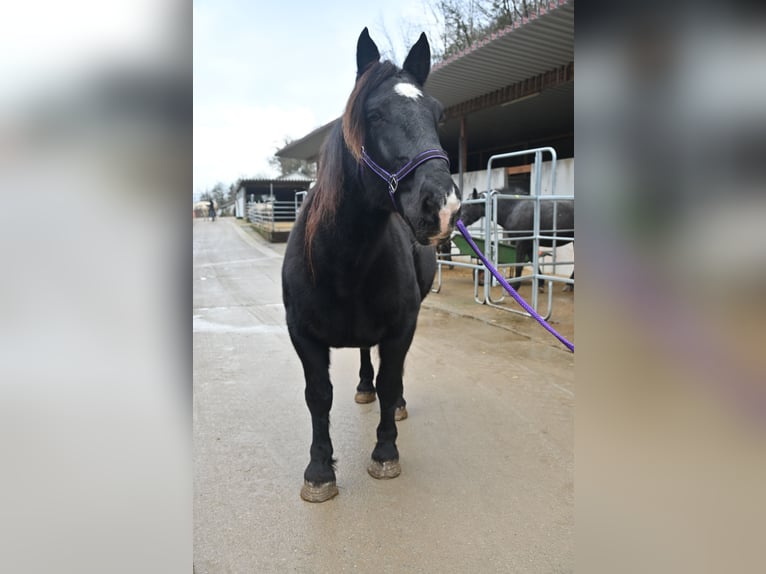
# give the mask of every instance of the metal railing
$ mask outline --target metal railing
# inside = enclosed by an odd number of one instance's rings
[[[257,202],[248,202],[246,211],[248,220],[253,224],[271,231],[275,231],[279,228],[289,228],[291,223],[295,221],[297,208],[295,201],[275,201]]]
[[[547,283],[547,311],[543,318],[548,319],[552,312],[552,288],[554,282],[573,285],[575,280],[555,274],[558,266],[573,265],[574,261],[561,261],[557,253],[557,243],[573,243],[573,239],[562,234],[573,230],[556,227],[558,202],[574,200],[574,195],[555,195],[556,181],[556,151],[550,147],[544,147],[490,156],[487,166],[487,191],[483,198],[463,201],[463,205],[484,204],[484,218],[479,227],[472,226],[469,230],[474,238],[480,241],[488,259],[497,269],[510,271],[528,265],[527,261],[517,262],[502,261],[500,255],[503,246],[529,240],[533,242],[531,258],[532,274],[508,279],[511,285],[532,279],[531,305],[538,313],[538,280]],[[491,188],[491,176],[492,164],[502,159],[534,154],[533,179],[529,195],[501,194]],[[484,265],[480,261],[468,263],[453,260],[447,261],[444,256],[440,256],[437,264],[436,293],[441,289],[443,265],[447,265],[474,269],[474,298],[476,302],[530,317],[528,312],[499,305],[506,297],[502,292],[499,297],[492,298],[492,288],[499,286],[496,279],[487,272],[485,276],[483,299],[479,295],[479,270],[485,270]],[[516,229],[511,232],[503,229],[498,221],[499,202],[516,200],[534,201],[533,229]],[[553,230],[541,234],[540,225],[541,206],[543,202],[553,202]],[[544,152],[551,155],[550,171],[548,188],[552,194],[541,194],[542,184],[542,159]],[[540,240],[550,240],[554,245],[541,253]],[[541,267],[551,269],[550,273],[541,273]],[[541,257],[551,257],[550,261],[540,261]]]
[[[297,218],[299,212],[308,192],[306,191],[302,191],[300,192],[296,192],[294,200],[295,217]]]
[[[491,172],[493,161],[527,155],[534,155],[533,178],[529,196],[503,196],[496,193],[486,193],[486,210],[491,216],[485,218],[485,234],[489,238],[487,258],[497,267],[500,241],[507,237],[497,221],[497,202],[519,198],[534,202],[533,227],[530,234],[519,237],[514,230],[514,242],[524,238],[533,240],[531,276],[513,278],[509,283],[517,283],[528,279],[532,279],[531,306],[538,312],[538,291],[536,287],[539,280],[547,281],[547,311],[543,318],[548,319],[552,312],[552,282],[575,283],[572,279],[540,273],[540,239],[558,240],[557,234],[555,211],[558,201],[573,200],[574,196],[556,195],[556,166],[557,154],[553,147],[542,147],[495,155],[489,158],[487,166],[487,189],[491,184]],[[545,201],[554,201],[553,235],[542,235],[540,229],[541,203]],[[498,305],[506,295],[502,295],[497,299],[492,299],[491,288],[497,285],[497,281],[493,278],[486,281],[484,287],[484,300],[487,305],[528,316],[527,312]],[[545,152],[551,155],[549,182],[548,188],[552,194],[542,195],[542,159]],[[553,260],[551,264],[555,267],[563,263],[556,260],[555,250],[553,250]],[[526,264],[522,262],[517,265]]]

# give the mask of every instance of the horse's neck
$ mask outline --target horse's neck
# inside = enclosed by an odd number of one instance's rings
[[[359,282],[368,272],[385,242],[388,213],[380,211],[376,213],[364,208],[358,201],[344,197],[337,206],[337,210],[331,224],[327,224],[320,229],[314,245],[315,261],[321,262],[316,268],[317,278],[320,284],[329,285],[337,294],[350,293],[351,286]]]
[[[332,224],[326,229],[325,242],[336,253],[342,254],[344,258],[362,252],[368,252],[382,237],[391,212],[371,206],[373,202],[367,201],[369,191],[363,188],[359,176],[359,166],[346,148],[337,143],[340,147],[333,159],[340,162],[343,173],[341,190]],[[340,142],[340,134],[333,136]]]
[[[345,248],[356,251],[368,249],[372,243],[376,243],[381,237],[390,217],[390,212],[371,207],[364,199],[365,190],[354,186],[348,186],[343,192],[335,219],[335,236],[343,242]]]

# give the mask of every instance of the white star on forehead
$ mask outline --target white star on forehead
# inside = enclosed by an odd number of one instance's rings
[[[409,83],[402,82],[395,85],[394,90],[400,95],[412,99],[417,99],[423,95],[420,89],[414,85]]]

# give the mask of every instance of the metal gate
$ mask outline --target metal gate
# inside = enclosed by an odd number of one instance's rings
[[[557,228],[557,209],[559,201],[573,201],[574,195],[556,195],[556,153],[553,147],[542,147],[494,155],[489,158],[487,166],[487,191],[483,199],[467,200],[463,204],[484,203],[483,233],[479,233],[476,238],[482,243],[486,256],[501,272],[525,266],[526,262],[517,263],[505,261],[500,255],[511,244],[523,240],[531,240],[533,244],[531,261],[532,274],[507,280],[513,285],[531,279],[532,284],[530,305],[547,320],[552,312],[552,292],[554,283],[574,285],[574,279],[555,274],[557,267],[574,264],[573,260],[559,261],[556,247],[558,242],[567,243],[574,242],[569,238],[562,238],[559,234],[570,230]],[[491,172],[493,163],[503,159],[534,154],[533,175],[529,195],[507,195],[491,189]],[[445,261],[441,256],[438,262],[436,293],[441,288],[442,266],[446,264],[474,269],[474,298],[477,303],[489,305],[507,311],[530,316],[526,311],[509,308],[499,304],[506,298],[503,293],[493,295],[493,288],[499,287],[497,280],[486,272],[482,299],[480,298],[478,272],[486,269],[481,262],[471,263],[456,261]],[[524,200],[534,202],[533,227],[528,230],[514,230],[512,240],[498,222],[498,206],[501,201]],[[540,227],[541,206],[544,202],[553,202],[553,228],[543,234]],[[550,194],[541,194],[543,154],[551,155],[549,186]],[[547,309],[544,315],[538,309],[538,292],[535,286],[539,280],[547,283]],[[554,246],[545,255],[551,257],[550,261],[541,262],[540,240],[551,240]],[[541,273],[541,263],[547,268],[551,269],[550,273]]]

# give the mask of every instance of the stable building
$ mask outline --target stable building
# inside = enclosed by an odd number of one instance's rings
[[[298,174],[293,174],[288,176],[274,179],[243,179],[238,181],[236,191],[235,214],[236,218],[247,218],[247,212],[248,204],[271,202],[275,201],[287,203],[294,202],[298,193],[307,191],[314,182],[311,178]]]

